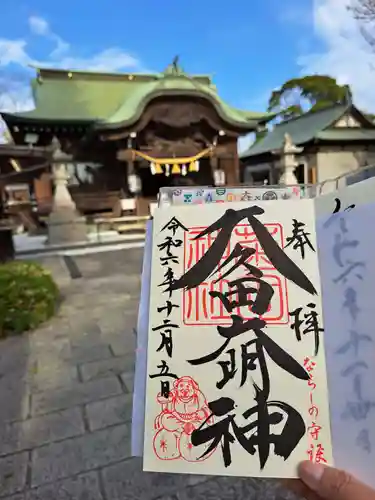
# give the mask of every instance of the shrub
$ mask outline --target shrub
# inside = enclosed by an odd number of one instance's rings
[[[52,316],[56,309],[57,302],[59,295],[58,289],[50,273],[36,263],[21,261],[12,261],[0,265],[0,337],[4,337],[8,334],[15,334],[36,328],[40,324]]]

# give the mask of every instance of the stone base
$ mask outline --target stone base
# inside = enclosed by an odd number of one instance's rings
[[[63,209],[63,210],[51,212],[47,222],[48,228],[48,236],[46,244],[49,245],[57,245],[82,242],[87,240],[87,230],[85,217],[80,216],[76,211],[68,209]]]

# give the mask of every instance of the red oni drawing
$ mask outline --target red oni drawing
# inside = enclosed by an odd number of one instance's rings
[[[265,254],[252,229],[248,224],[238,224],[235,229],[219,264],[221,264],[228,258],[236,243],[242,244],[240,246],[253,248],[255,252],[247,262],[257,267],[263,274],[263,278],[274,288],[274,294],[269,309],[263,317],[271,325],[289,324],[287,284],[286,280],[274,267]],[[229,291],[229,280],[234,278],[236,274],[231,273],[231,278],[220,280],[221,272],[213,275],[194,289],[183,291],[183,321],[186,326],[214,326],[232,324],[231,315],[225,309],[222,303],[216,298],[212,298],[208,293],[214,291],[225,293]],[[203,256],[215,241],[217,232],[195,239],[206,227],[191,227],[185,237],[184,272],[192,268]],[[264,225],[280,247],[284,248],[283,226],[278,223],[270,223]],[[236,309],[232,312],[246,319],[254,317],[250,306]],[[236,270],[238,278],[243,270]]]
[[[209,457],[215,450],[201,459],[200,458],[210,444],[198,446],[193,446],[191,442],[191,434],[197,428],[209,417],[210,413],[205,396],[201,392],[197,383],[190,376],[186,376],[176,379],[168,398],[163,397],[159,392],[157,399],[161,406],[161,413],[156,417],[154,426],[157,431],[154,440],[153,445],[154,451],[157,457],[162,460],[171,460],[182,459],[191,462],[203,461]]]

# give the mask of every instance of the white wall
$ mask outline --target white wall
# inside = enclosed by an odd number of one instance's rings
[[[322,182],[328,179],[331,179],[356,170],[368,164],[375,164],[375,146],[368,149],[361,147],[345,146],[340,149],[326,146],[321,146],[316,156],[317,176],[317,182]]]

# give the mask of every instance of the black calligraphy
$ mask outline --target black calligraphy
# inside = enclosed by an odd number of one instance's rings
[[[320,341],[320,334],[325,330],[320,326],[318,313],[315,311],[316,305],[313,303],[308,303],[304,311],[302,307],[295,308],[295,310],[289,313],[294,321],[290,326],[295,332],[297,340],[300,341],[302,340],[302,336],[308,334],[314,334],[314,339],[315,345],[314,356],[318,356]]]
[[[188,230],[174,217],[160,230],[165,234],[163,242],[157,245],[160,255],[159,259],[161,266],[165,269],[163,273],[163,282],[158,285],[168,297],[163,304],[157,307],[157,314],[164,316],[159,324],[153,327],[151,331],[159,333],[160,337],[160,343],[157,352],[164,353],[171,359],[173,354],[173,331],[180,328],[178,322],[174,322],[170,317],[175,309],[179,309],[179,305],[172,302],[174,276],[173,265],[179,264],[178,256],[174,251],[182,246],[183,240],[177,237],[177,233],[183,233]],[[149,375],[150,379],[160,378],[161,386],[160,396],[168,399],[170,388],[169,379],[178,379],[177,375],[171,372],[168,364],[164,358],[157,367],[160,372]]]
[[[305,257],[305,245],[309,248],[314,252],[316,252],[311,242],[309,237],[310,233],[305,230],[305,224],[301,222],[297,221],[297,219],[293,219],[293,225],[292,236],[286,238],[287,243],[284,248],[291,246],[294,250],[298,250],[300,253],[303,260]]]
[[[242,220],[246,218],[267,258],[282,275],[313,296],[318,295],[315,287],[299,267],[285,254],[263,224],[255,216],[264,214],[264,209],[254,205],[241,210],[227,210],[222,217],[198,235],[197,239],[218,230],[215,240],[200,260],[169,287],[173,290],[182,289],[190,290],[198,286],[210,276],[219,275],[216,282],[226,278],[229,290],[225,292],[210,291],[211,297],[220,301],[232,320],[229,326],[218,326],[217,331],[223,342],[217,349],[189,362],[195,366],[215,361],[221,369],[222,377],[216,385],[219,390],[239,375],[239,387],[243,387],[247,380],[249,372],[260,371],[261,384],[256,383],[251,376],[256,403],[242,414],[242,418],[249,422],[239,426],[236,416],[234,399],[222,397],[208,404],[211,414],[191,435],[191,441],[194,446],[208,444],[202,457],[206,456],[220,444],[225,468],[231,464],[231,445],[235,440],[251,455],[258,453],[261,470],[265,467],[271,451],[287,460],[306,432],[306,426],[300,413],[285,402],[269,400],[271,387],[267,358],[295,379],[310,381],[310,373],[265,333],[266,322],[261,316],[268,310],[274,291],[264,278],[261,270],[247,262],[256,250],[236,244],[229,257],[222,259],[235,226]],[[314,304],[309,303],[300,324],[299,334],[304,335],[311,332],[318,340],[321,330]],[[246,320],[233,310],[244,306],[250,308],[254,316]],[[230,343],[250,331],[253,337],[242,341],[238,351]],[[241,271],[241,277],[230,279],[235,270]],[[316,352],[320,346],[317,340]],[[280,432],[274,432],[277,425]]]

